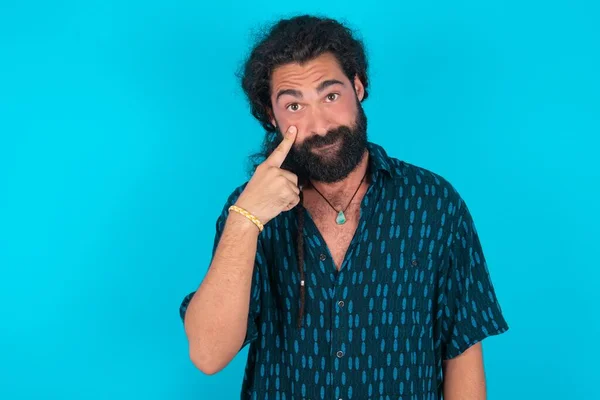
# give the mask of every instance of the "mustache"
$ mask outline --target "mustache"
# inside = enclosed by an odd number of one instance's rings
[[[315,135],[309,138],[305,139],[304,143],[302,144],[302,148],[307,149],[314,147],[319,147],[329,145],[334,143],[346,135],[350,134],[350,128],[345,126],[341,126],[329,131],[324,136],[319,135]]]

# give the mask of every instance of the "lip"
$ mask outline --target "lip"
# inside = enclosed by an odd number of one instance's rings
[[[318,147],[315,149],[320,150],[327,149],[332,147],[337,144],[336,143],[335,141],[334,143]]]
[[[314,147],[313,150],[316,151],[321,152],[325,151],[330,150],[339,146],[340,141],[339,139],[334,142],[333,143],[318,147]]]

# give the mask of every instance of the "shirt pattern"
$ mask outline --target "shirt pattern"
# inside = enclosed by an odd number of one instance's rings
[[[306,298],[303,326],[298,329],[296,322],[299,306],[299,276],[296,249],[297,218],[295,212],[284,212],[269,222],[259,237],[252,283],[247,333],[243,346],[250,345],[240,399],[264,400],[319,399],[440,399],[442,395],[442,364],[444,360],[455,357],[487,337],[509,330],[497,299],[473,219],[465,202],[457,191],[447,180],[428,170],[388,156],[381,146],[368,142],[371,183],[362,201],[360,220],[339,272],[317,227],[306,209],[304,225]],[[236,202],[246,183],[233,190],[217,221],[213,255],[224,227],[230,205]],[[193,292],[183,298],[180,308],[182,321]]]

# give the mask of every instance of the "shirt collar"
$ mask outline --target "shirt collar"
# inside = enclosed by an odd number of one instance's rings
[[[382,147],[372,142],[367,142],[367,148],[369,152],[369,162],[371,169],[373,173],[380,171],[385,171],[390,177],[392,174],[392,167],[391,167],[388,155]]]

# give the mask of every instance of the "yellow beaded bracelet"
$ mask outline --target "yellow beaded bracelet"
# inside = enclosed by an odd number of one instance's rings
[[[244,209],[234,205],[233,205],[229,207],[229,211],[233,211],[237,212],[246,217],[255,224],[258,228],[260,232],[262,232],[264,228],[263,224],[260,221],[260,220],[250,213]]]

